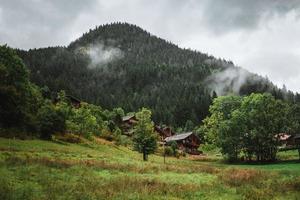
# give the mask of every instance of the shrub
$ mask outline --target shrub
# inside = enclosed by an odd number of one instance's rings
[[[91,109],[90,109],[88,104],[82,104],[80,108],[73,108],[70,116],[66,122],[67,128],[69,132],[76,134],[80,136],[85,136],[83,137],[89,138],[93,135],[100,135],[100,129],[101,127],[97,121],[97,119],[93,114]]]
[[[112,134],[109,130],[105,129],[103,130],[102,131],[102,132],[100,136],[100,137],[109,141],[113,141],[114,139],[114,137],[113,132]]]
[[[209,143],[205,144],[202,144],[201,146],[201,150],[205,152],[209,152],[216,151],[219,149],[215,146],[217,145],[211,144],[207,144]]]
[[[131,140],[128,136],[122,135],[121,135],[117,137],[116,140],[116,144],[119,145],[128,146],[132,145],[132,141]]]
[[[45,105],[40,108],[37,115],[38,123],[38,127],[40,134],[41,138],[46,139],[51,139],[52,134],[56,133],[57,132],[64,132],[65,130],[65,116],[59,110],[55,110],[55,107],[50,103],[46,103]]]
[[[168,147],[165,147],[165,155],[168,156],[174,156],[174,152],[172,148],[170,146],[166,146]]]

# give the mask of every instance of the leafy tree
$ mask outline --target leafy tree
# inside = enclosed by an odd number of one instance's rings
[[[45,105],[42,106],[39,110],[37,115],[38,121],[38,128],[40,133],[40,137],[44,139],[51,139],[52,134],[57,133],[57,132],[62,133],[65,131],[66,125],[65,123],[66,119],[64,113],[60,110],[55,108],[55,106],[51,103],[52,102],[46,101]]]
[[[258,160],[256,161],[274,160],[276,156],[277,151],[278,141],[275,136],[277,134],[286,130],[285,124],[287,124],[287,104],[280,100],[276,100],[272,95],[268,94],[252,94],[244,98],[239,111],[240,115],[238,116],[243,119],[244,130],[243,131],[245,137],[243,137],[244,143],[244,150],[250,159],[253,152]]]
[[[146,161],[148,160],[148,155],[152,153],[156,150],[157,146],[157,136],[154,132],[154,124],[151,120],[151,111],[147,109],[144,108],[139,111],[141,112],[136,113],[136,117],[138,121],[134,128],[134,134],[133,139],[134,149],[139,152],[143,154],[143,160]]]
[[[289,106],[288,117],[289,126],[288,127],[288,132],[292,134],[293,135],[299,134],[300,132],[300,104],[298,103],[296,103]],[[296,142],[296,146],[298,149],[299,157],[299,161],[300,159],[300,143],[299,138]]]
[[[176,141],[171,141],[168,145],[170,146],[172,150],[173,156],[176,156],[178,152],[177,149],[178,151],[178,146]]]
[[[26,94],[29,89],[29,82],[28,71],[20,58],[16,55],[14,51],[5,45],[6,46],[0,46],[0,120],[1,126],[6,126],[21,125],[24,121],[26,102]]]
[[[220,144],[221,141],[222,143],[222,137],[221,139],[220,135],[224,134],[219,131],[222,130],[226,130],[226,121],[223,125],[222,122],[229,120],[233,111],[240,107],[242,99],[241,97],[237,96],[221,96],[219,97],[214,99],[213,103],[210,107],[209,109],[210,113],[210,116],[203,120],[203,126],[199,129],[200,133],[206,133],[204,137],[204,138],[207,143],[214,144]]]
[[[93,115],[87,104],[82,104],[80,108],[72,108],[72,113],[66,122],[68,131],[80,135],[78,136],[83,136],[87,138],[89,138],[93,135],[99,135],[101,134],[100,129],[101,128],[97,122],[97,118]]]
[[[199,129],[207,132],[207,140],[221,148],[222,153],[228,156],[229,160],[237,160],[240,153],[244,152],[250,161],[253,155],[256,155],[257,161],[274,160],[277,152],[278,140],[275,135],[286,130],[287,130],[288,118],[287,119],[288,107],[289,105],[280,100],[276,100],[271,94],[252,94],[243,98],[230,96],[216,98],[213,104],[210,108],[211,115],[204,120],[204,125]]]
[[[17,55],[14,50],[13,50],[5,45],[0,47],[0,126],[5,128],[14,127],[18,127],[25,130],[34,131],[36,118],[35,117],[37,111],[41,105],[42,101],[42,97],[39,88],[29,82],[29,73],[23,62]]]
[[[298,103],[294,103],[296,104],[290,104],[288,112],[288,130],[289,128],[288,132],[292,134],[292,135],[300,133],[300,104]]]

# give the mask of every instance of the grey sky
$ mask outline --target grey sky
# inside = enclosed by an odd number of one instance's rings
[[[6,43],[11,46],[26,49],[57,45],[66,45],[70,42],[97,25],[118,21],[133,23],[149,31],[182,47],[194,49],[219,57],[231,60],[237,65],[244,67],[250,71],[264,76],[268,76],[270,80],[279,85],[286,84],[288,89],[300,92],[300,42],[299,38],[300,32],[300,0],[165,0],[77,0],[0,0],[0,44]]]

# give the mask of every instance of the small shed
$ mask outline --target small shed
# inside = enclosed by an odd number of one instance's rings
[[[66,101],[70,103],[70,105],[71,105],[75,108],[80,108],[81,100],[71,95],[65,95],[65,97]],[[60,97],[58,95],[53,101],[54,104],[56,104],[60,101]]]
[[[77,98],[71,95],[66,95],[66,97],[70,102],[73,107],[77,108],[81,107],[80,106],[81,101]]]
[[[192,132],[186,132],[188,133],[183,133],[175,135],[168,137],[165,138],[165,141],[167,144],[173,141],[175,141],[177,144],[179,149],[187,153],[194,155],[199,155],[200,153],[198,150],[199,147],[201,143],[199,137]]]
[[[136,115],[128,115],[123,117],[122,118],[122,125],[121,125],[124,132],[124,134],[129,135],[127,136],[131,136],[133,133],[133,128],[134,126],[138,121],[135,116]]]

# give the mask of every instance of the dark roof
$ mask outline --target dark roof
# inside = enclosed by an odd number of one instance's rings
[[[165,141],[168,142],[173,141],[182,140],[188,137],[194,133],[192,132],[186,132],[188,133],[184,133],[175,135],[165,138]]]
[[[292,137],[292,136],[286,133],[278,133],[280,134],[276,134],[275,137],[281,141],[285,141],[291,139]]]
[[[122,117],[122,121],[126,121],[131,119],[132,118],[136,116],[133,115],[130,115]]]
[[[71,95],[66,95],[66,97],[70,99],[72,101],[80,103],[81,101],[81,100]]]
[[[294,139],[300,139],[300,134],[296,134],[295,136],[294,134]]]

